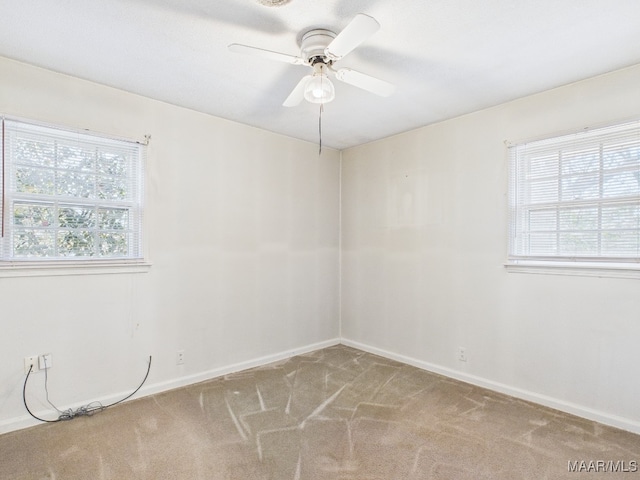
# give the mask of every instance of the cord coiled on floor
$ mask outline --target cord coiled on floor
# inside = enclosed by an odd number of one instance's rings
[[[38,417],[30,410],[26,400],[26,389],[29,377],[32,372],[33,366],[30,366],[25,379],[23,387],[23,402],[26,409],[31,416],[37,420],[48,423],[55,423],[57,422],[71,420],[79,416],[90,416],[100,412],[108,408],[123,402],[131,397],[141,389],[148,377],[151,368],[152,356],[149,356],[148,369],[142,381],[136,389],[132,393],[121,399],[105,406],[98,402],[93,402],[75,409],[60,410],[51,403],[48,398],[47,378],[45,375],[45,388],[47,399],[50,405],[58,411],[60,415],[54,420],[49,420]]]

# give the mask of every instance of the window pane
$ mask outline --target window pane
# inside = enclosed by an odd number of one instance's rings
[[[624,144],[620,144],[610,145],[603,148],[603,165],[604,169],[613,169],[615,168],[640,166],[640,147],[633,142],[628,142]]]
[[[59,143],[58,146],[58,155],[57,168],[85,172],[93,172],[95,167],[95,161],[96,155],[94,150],[78,145]]]
[[[603,207],[602,212],[602,228],[605,230],[620,229],[640,229],[640,205],[637,204],[633,205],[623,204],[621,205],[616,205]]]
[[[98,212],[98,229],[119,230],[127,229],[129,225],[129,211],[126,209],[100,209]]]
[[[80,173],[73,171],[58,171],[57,176],[57,195],[70,197],[87,198],[95,198],[94,179],[94,175]]]
[[[48,167],[53,167],[55,164],[55,145],[53,140],[38,140],[28,137],[21,137],[16,140],[15,155],[15,162],[23,164],[30,164]]]
[[[595,256],[598,252],[598,234],[595,232],[564,232],[559,235],[559,252],[561,255],[572,256]]]
[[[122,233],[99,233],[99,256],[118,257],[124,257],[128,255],[128,234]]]
[[[558,179],[556,178],[532,181],[530,185],[530,203],[535,204],[541,203],[554,202],[558,200]]]
[[[95,252],[94,248],[95,244],[93,235],[90,231],[84,230],[59,230],[57,235],[58,249],[58,254],[61,256],[93,256]]]
[[[541,177],[556,176],[558,175],[559,155],[556,153],[537,156],[532,156],[529,161],[529,168],[528,177],[532,179]]]
[[[99,151],[97,157],[97,163],[96,170],[98,173],[113,176],[126,177],[128,173],[127,164],[128,162],[127,155],[123,153]]]
[[[559,213],[560,222],[559,229],[562,231],[589,230],[598,230],[598,207],[581,207],[579,208],[569,208],[560,210]]]
[[[35,194],[54,195],[55,187],[55,175],[53,170],[27,167],[17,167],[16,172],[16,188],[17,192],[22,193]]]
[[[620,256],[639,256],[640,253],[638,245],[640,245],[640,237],[638,231],[616,231],[614,232],[604,232],[602,235],[602,250],[604,255],[613,257]]]
[[[126,178],[100,178],[98,181],[98,198],[109,200],[125,200],[129,198]]]
[[[557,216],[556,209],[551,210],[534,210],[529,213],[529,231],[555,231],[557,228]]]
[[[529,250],[528,254],[532,255],[547,256],[551,256],[557,254],[557,237],[555,233],[530,233]]]
[[[95,225],[95,210],[84,207],[74,207],[68,206],[66,207],[60,207],[58,214],[58,218],[59,226],[63,228],[93,228]]]
[[[13,233],[13,238],[14,246],[13,248],[15,257],[50,257],[55,255],[55,235],[53,231],[40,229],[16,229]]]
[[[606,197],[629,196],[637,194],[637,193],[640,188],[640,170],[636,171],[623,171],[612,173],[604,174],[603,191],[603,196]]]
[[[54,207],[50,206],[23,204],[14,204],[13,220],[13,224],[16,225],[28,227],[47,227],[52,225],[54,221]]]
[[[576,176],[566,177],[562,179],[562,194],[561,199],[564,201],[571,201],[598,198],[600,194],[599,174],[595,173]]]
[[[599,149],[595,148],[562,152],[562,166],[561,170],[563,175],[573,175],[593,172],[597,172],[600,168],[600,158]]]

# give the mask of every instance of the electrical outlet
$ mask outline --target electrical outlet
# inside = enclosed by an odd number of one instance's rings
[[[52,367],[52,354],[50,353],[46,353],[48,354],[43,354],[39,356],[39,367],[42,371],[42,369],[47,369]]]
[[[180,365],[184,364],[184,350],[178,350],[176,354],[176,365]]]
[[[458,360],[462,362],[466,362],[467,360],[466,350],[465,347],[458,347]]]
[[[31,369],[31,373],[34,373],[39,371],[39,367],[38,356],[36,355],[34,356],[30,356],[24,357],[24,368],[25,374],[29,374],[30,369]]]

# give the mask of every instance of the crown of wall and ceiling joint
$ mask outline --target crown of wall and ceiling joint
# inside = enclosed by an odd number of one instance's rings
[[[285,4],[289,3],[290,0],[257,0],[258,3],[263,5],[266,6],[274,7],[281,6]]]

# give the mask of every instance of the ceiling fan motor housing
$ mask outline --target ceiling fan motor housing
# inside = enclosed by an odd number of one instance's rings
[[[307,64],[312,66],[319,62],[329,65],[333,62],[327,57],[325,53],[326,48],[336,36],[334,32],[324,29],[314,29],[304,34],[301,43],[301,55]]]

